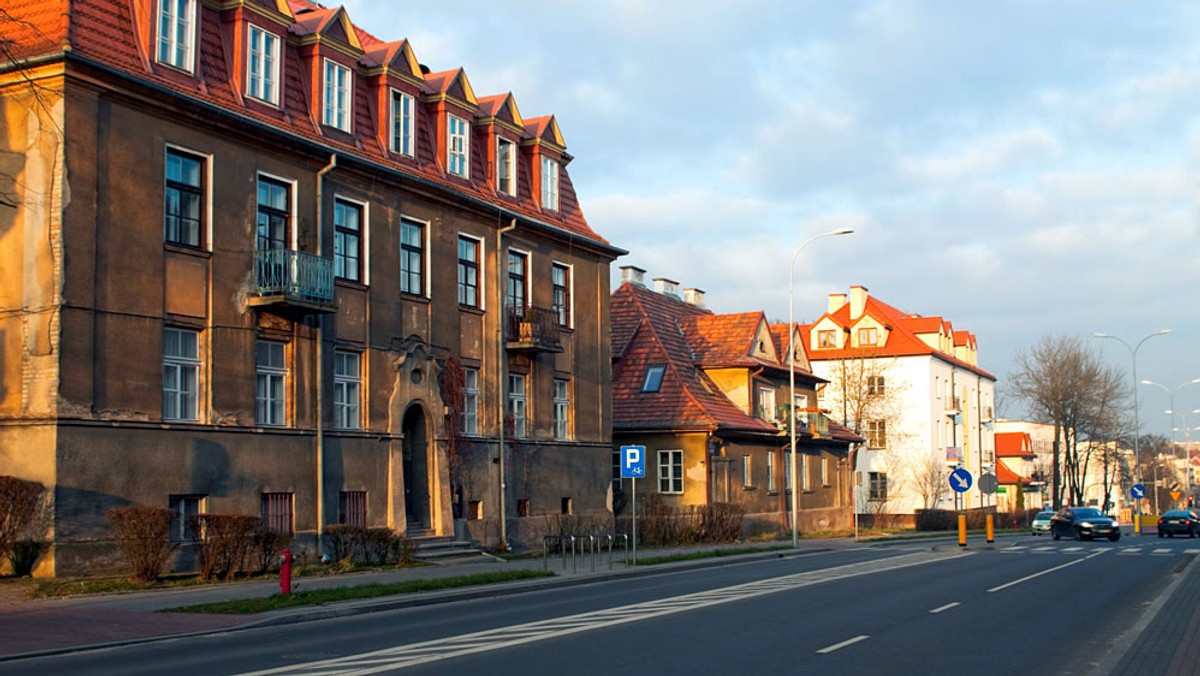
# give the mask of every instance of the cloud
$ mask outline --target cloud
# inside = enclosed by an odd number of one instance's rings
[[[913,178],[925,181],[952,181],[985,174],[1004,172],[1019,166],[1037,165],[1059,156],[1061,149],[1055,136],[1043,128],[1027,128],[1000,132],[988,136],[954,144],[943,153],[905,158],[899,160],[899,172]]]

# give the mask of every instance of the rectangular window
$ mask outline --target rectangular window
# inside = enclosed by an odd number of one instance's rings
[[[259,425],[280,426],[285,425],[287,368],[285,362],[285,343],[259,340],[256,345],[256,419]]]
[[[833,348],[837,347],[836,331],[832,330],[822,330],[818,332],[818,347],[823,348]]]
[[[867,381],[867,390],[869,395],[881,395],[885,394],[885,380],[884,376],[868,376]]]
[[[479,264],[480,242],[469,237],[459,236],[458,243],[458,303],[464,306],[476,308],[480,307],[479,284]]]
[[[784,487],[785,491],[791,491],[793,483],[792,470],[792,453],[789,451],[784,451],[782,455],[783,455],[784,466],[783,470],[784,482]]]
[[[193,70],[197,0],[160,0],[159,11],[157,50],[157,60],[161,63],[189,72]]]
[[[659,492],[666,494],[683,494],[682,450],[666,450],[658,452],[658,464]]]
[[[775,390],[767,387],[760,387],[758,390],[758,417],[765,420],[772,421],[776,420],[776,409]]]
[[[367,528],[367,491],[341,491],[339,497],[339,524]]]
[[[822,457],[820,467],[820,479],[822,486],[830,486],[829,473],[829,459],[826,457]]]
[[[424,290],[424,278],[423,273],[425,229],[423,223],[405,218],[401,218],[400,284],[402,293],[417,295],[422,295]]]
[[[195,247],[201,246],[201,238],[205,190],[204,185],[205,162],[204,158],[168,148],[166,152],[164,210],[164,239],[168,242]]]
[[[873,346],[877,344],[878,336],[878,330],[874,327],[866,327],[858,329],[858,341],[860,345],[869,346]]]
[[[190,330],[171,328],[165,328],[163,334],[163,368],[162,413],[163,421],[198,421],[198,390],[200,370],[200,364],[198,332]]]
[[[254,25],[250,25],[248,33],[249,45],[247,67],[247,95],[274,105],[279,103],[279,54],[280,40],[277,36]]]
[[[554,263],[552,269],[552,296],[553,310],[560,326],[569,327],[572,321],[571,310],[571,267],[560,263]]]
[[[868,447],[873,448],[886,448],[886,420],[867,420],[867,435]]]
[[[205,495],[170,495],[169,500],[169,508],[172,512],[170,530],[170,540],[176,542],[190,541],[194,539],[193,522],[194,517],[204,513]]]
[[[798,470],[799,476],[799,480],[801,489],[806,491],[811,489],[811,483],[810,479],[811,471],[811,467],[810,456],[806,454],[801,454],[800,457],[801,464]]]
[[[464,407],[462,419],[462,433],[468,435],[478,435],[479,387],[479,370],[474,368],[465,368],[464,373]]]
[[[526,434],[527,407],[526,388],[526,376],[522,374],[509,374],[508,379],[509,388],[508,399],[508,412],[512,420],[512,434],[517,438],[524,438]]]
[[[888,485],[887,474],[883,472],[869,472],[869,500],[874,501],[886,501],[888,498]]]
[[[776,455],[774,451],[768,451],[766,458],[766,481],[768,491],[773,492],[777,491],[776,478]]]
[[[569,381],[564,379],[555,379],[553,404],[554,408],[554,431],[556,439],[569,439],[570,402],[569,395]]]
[[[465,120],[452,115],[448,115],[447,164],[449,173],[465,178],[469,178],[468,152],[469,148],[469,128]]]
[[[361,245],[363,210],[361,205],[338,198],[334,204],[334,271],[336,277],[353,281],[361,281]]]
[[[621,474],[621,451],[612,451],[611,476],[612,491],[614,496],[621,494],[623,490]]]
[[[506,305],[510,308],[525,308],[527,295],[528,256],[517,252],[509,251],[507,258],[508,262],[508,279]]]
[[[661,365],[652,365],[647,368],[646,374],[641,391],[645,393],[658,392],[660,390],[665,370],[665,366]]]
[[[742,455],[742,470],[743,488],[752,488],[752,464],[750,455]]]
[[[415,115],[414,100],[412,96],[393,90],[392,92],[390,133],[391,137],[391,151],[409,157],[414,156],[414,143]]]
[[[257,212],[256,249],[260,251],[287,248],[290,222],[291,192],[290,184],[260,175],[257,184]]]
[[[508,139],[497,137],[497,164],[496,168],[497,190],[504,194],[512,196],[516,194],[516,159],[517,153],[516,144]]]
[[[543,209],[554,211],[559,210],[559,164],[555,160],[545,157],[541,157],[541,201]]]
[[[293,505],[293,492],[263,492],[261,496],[261,516],[264,528],[271,532],[289,535],[294,534]]]
[[[362,386],[361,369],[361,355],[355,352],[335,351],[334,358],[334,426],[340,429],[362,429],[360,412]]]
[[[352,84],[350,69],[326,58],[324,72],[324,83],[323,116],[322,120],[324,124],[346,132],[350,131],[351,90]]]

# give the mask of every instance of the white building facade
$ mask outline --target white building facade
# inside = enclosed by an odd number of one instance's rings
[[[910,515],[921,509],[970,509],[995,505],[995,496],[981,492],[978,477],[995,472],[993,422],[996,378],[976,365],[976,338],[967,331],[954,331],[949,321],[902,312],[870,296],[865,287],[854,286],[848,294],[830,294],[827,312],[811,325],[802,327],[813,373],[829,381],[819,394],[819,406],[867,439],[856,461],[855,491],[859,514]],[[961,494],[951,490],[949,473],[960,466],[972,475],[972,488]]]

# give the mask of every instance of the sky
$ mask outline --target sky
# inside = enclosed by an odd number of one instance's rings
[[[1017,354],[1045,336],[1084,336],[1133,383],[1131,350],[1146,336],[1166,327],[1174,332],[1139,343],[1136,375],[1175,389],[1177,440],[1200,438],[1200,384],[1178,387],[1200,376],[1200,259],[1196,170],[1200,159],[1200,3],[1093,0],[954,2],[941,1],[589,0],[429,3],[353,0],[345,3],[352,21],[383,40],[409,39],[418,60],[436,72],[462,66],[478,97],[511,91],[524,118],[554,114],[575,160],[567,167],[591,228],[628,253],[614,262],[614,284],[625,264],[706,292],[705,305],[719,313],[764,310],[772,321],[788,318],[789,263],[803,241],[819,233],[852,227],[853,235],[817,239],[800,251],[792,276],[796,321],[812,321],[824,312],[828,296],[858,284],[902,311],[943,317],[977,337],[980,367],[995,375],[1002,392]],[[1142,430],[1169,436],[1168,394],[1158,387],[1140,386]],[[1018,402],[1001,396],[1001,414],[1016,418],[1026,413]],[[1126,342],[1089,337],[1097,331]]]

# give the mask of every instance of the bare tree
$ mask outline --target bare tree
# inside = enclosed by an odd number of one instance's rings
[[[909,468],[910,480],[916,492],[921,498],[924,509],[934,509],[949,496],[949,473],[946,464],[934,455],[929,455],[925,461],[912,463]]]
[[[1082,503],[1094,442],[1110,441],[1115,431],[1113,424],[1125,407],[1124,377],[1118,368],[1106,366],[1099,357],[1099,353],[1081,338],[1074,336],[1044,336],[1027,351],[1018,351],[1015,357],[1016,368],[1010,379],[1012,395],[1024,402],[1034,420],[1054,425],[1054,459],[1052,463],[1052,496],[1054,508],[1061,506],[1066,487],[1070,502]]]

